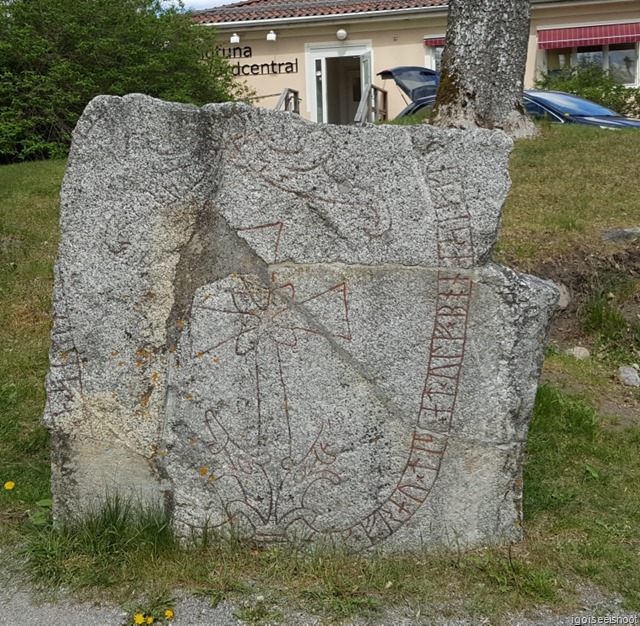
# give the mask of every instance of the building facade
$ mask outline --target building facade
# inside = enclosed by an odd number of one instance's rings
[[[235,74],[255,91],[257,105],[273,108],[284,88],[296,89],[301,95],[301,116],[314,121],[344,124],[353,122],[364,86],[373,84],[388,91],[388,114],[391,119],[407,105],[406,96],[394,85],[376,75],[386,69],[402,65],[412,65],[438,69],[446,32],[447,6],[440,0],[385,0],[359,2],[355,0],[249,0],[194,13],[194,19],[203,26],[216,28],[221,44],[216,53],[230,58]],[[552,72],[583,63],[595,63],[610,71],[619,82],[631,86],[639,86],[640,0],[555,0],[545,1],[533,0],[525,87],[532,87],[539,72]]]

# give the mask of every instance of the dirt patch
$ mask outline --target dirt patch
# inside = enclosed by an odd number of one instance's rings
[[[513,262],[514,267],[558,284],[565,285],[570,295],[570,302],[566,308],[557,312],[553,318],[549,339],[551,345],[560,352],[576,346],[582,346],[592,351],[592,358],[599,359],[596,342],[596,335],[585,330],[585,308],[596,290],[600,290],[616,310],[622,314],[629,325],[627,329],[630,337],[633,333],[632,325],[640,323],[640,243],[633,242],[623,249],[618,248],[609,255],[596,255],[580,250],[554,259],[523,267]],[[599,384],[596,393],[587,380],[579,382],[568,373],[566,377],[556,367],[552,370],[545,368],[541,381],[564,388],[569,393],[583,394],[595,399],[604,424],[616,428],[640,424],[640,390],[623,386],[618,379],[616,366],[608,362],[605,365],[608,380],[604,386]],[[617,293],[607,291],[608,282],[628,285],[624,298]],[[629,350],[629,360],[640,361],[640,353]]]
[[[581,250],[546,261],[520,268],[517,262],[513,263],[514,267],[558,284],[564,284],[569,291],[570,301],[567,308],[557,312],[553,320],[549,338],[562,348],[582,345],[591,349],[594,337],[584,331],[582,320],[585,306],[596,285],[603,282],[603,277],[626,279],[635,281],[637,285],[634,295],[620,305],[620,310],[629,321],[640,321],[640,244],[635,243],[622,250],[618,250],[609,255],[598,256]]]

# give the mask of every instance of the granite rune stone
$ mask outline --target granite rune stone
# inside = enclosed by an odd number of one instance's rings
[[[94,98],[77,125],[62,194],[60,249],[55,271],[54,320],[44,422],[52,433],[54,515],[67,518],[110,493],[121,492],[166,505],[180,534],[232,529],[259,543],[331,541],[364,550],[378,544],[391,551],[419,549],[422,545],[468,546],[509,541],[521,537],[522,460],[549,321],[558,291],[548,283],[490,262],[509,181],[507,170],[511,141],[500,132],[443,130],[430,127],[341,127],[313,124],[293,116],[235,104],[194,107],[135,96]]]

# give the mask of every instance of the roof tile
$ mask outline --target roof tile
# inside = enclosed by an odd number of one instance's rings
[[[446,0],[244,0],[246,1],[193,12],[192,16],[195,21],[205,24],[245,21],[253,21],[301,17],[324,16],[360,13],[373,13],[381,11],[446,6]]]

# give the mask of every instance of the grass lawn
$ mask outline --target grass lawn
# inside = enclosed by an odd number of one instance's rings
[[[623,393],[609,374],[613,368],[640,348],[640,335],[617,309],[637,296],[637,277],[593,290],[592,304],[580,311],[580,329],[598,348],[589,362],[577,362],[551,349],[546,364],[546,385],[540,388],[529,439],[524,488],[525,542],[510,547],[488,548],[461,554],[423,554],[410,557],[350,556],[327,549],[305,554],[282,548],[261,549],[235,541],[220,541],[211,536],[190,547],[177,545],[161,512],[138,512],[118,500],[77,527],[54,529],[49,522],[48,436],[39,423],[45,401],[43,383],[47,370],[52,272],[57,240],[58,195],[65,162],[43,162],[0,167],[0,486],[12,481],[14,489],[0,489],[0,546],[20,553],[33,580],[119,600],[137,593],[145,598],[131,610],[159,614],[171,604],[171,592],[180,586],[208,596],[214,603],[230,597],[247,603],[237,616],[251,623],[281,619],[277,605],[298,606],[332,620],[377,614],[383,607],[402,603],[424,619],[433,614],[498,620],[508,612],[534,610],[543,605],[570,613],[581,604],[577,589],[591,587],[623,596],[626,610],[640,611],[640,429],[636,418],[612,425],[612,414],[605,421],[596,409],[598,397]],[[573,127],[544,128],[540,138],[518,143],[512,157],[513,188],[505,209],[503,230],[496,257],[526,269],[573,254],[607,255],[622,248],[601,242],[602,230],[640,225],[640,210],[635,173],[640,166],[640,133]]]
[[[519,141],[511,158],[510,171],[513,183],[505,208],[497,258],[501,260],[509,259],[521,266],[533,267],[539,262],[581,250],[591,254],[610,253],[612,245],[601,241],[602,231],[619,228],[636,227],[640,224],[640,204],[638,198],[636,169],[640,158],[640,133],[611,131],[580,125],[561,127],[543,126],[541,137],[531,141]]]

